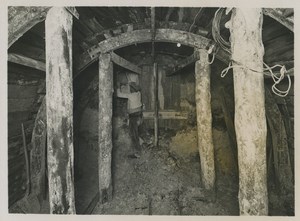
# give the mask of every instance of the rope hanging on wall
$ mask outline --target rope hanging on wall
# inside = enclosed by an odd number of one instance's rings
[[[263,66],[264,64],[265,68],[263,68],[263,72],[250,68],[244,65],[239,62],[235,61],[231,61],[229,64],[229,66],[223,70],[222,69],[221,76],[223,79],[227,74],[230,69],[237,68],[244,68],[253,71],[253,72],[263,74],[267,76],[271,76],[274,83],[273,84],[271,88],[273,93],[278,96],[283,97],[287,96],[291,87],[291,79],[289,74],[287,74],[287,71],[284,65],[280,65],[278,64],[271,67],[269,67],[264,61]],[[286,90],[282,90],[278,89],[277,85],[281,83],[285,76],[287,77],[288,81],[288,87]],[[280,71],[278,76],[278,74],[273,72],[274,69],[280,67]],[[234,65],[232,64],[235,63]],[[264,72],[267,71],[269,72]]]

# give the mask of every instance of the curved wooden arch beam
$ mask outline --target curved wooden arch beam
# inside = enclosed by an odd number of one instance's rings
[[[51,7],[27,7],[13,6],[8,8],[8,13],[9,17],[8,18],[8,48],[15,42],[24,34],[34,26],[40,22],[44,21],[46,17],[47,13]]]
[[[77,73],[82,71],[90,64],[97,60],[100,53],[106,53],[124,47],[134,44],[145,42],[151,42],[152,38],[151,29],[144,29],[142,30],[137,30],[124,33],[115,37],[112,37],[105,40],[92,47],[82,54],[79,58],[78,64],[75,68]],[[155,42],[166,42],[181,43],[181,44],[196,48],[208,49],[210,46],[215,44],[214,41],[205,37],[185,31],[173,29],[157,29],[156,32]],[[226,63],[231,59],[229,54],[221,50],[220,49],[216,56],[218,59]]]
[[[45,20],[47,14],[51,7],[34,7],[12,6],[8,8],[8,48],[28,31],[37,24]],[[75,8],[76,7],[65,7],[72,15],[78,19],[79,19],[79,15]]]
[[[289,17],[283,13],[285,12],[280,9],[266,8],[264,8],[263,11],[264,14],[272,18],[280,23],[291,31],[294,32],[294,16],[292,15]],[[293,15],[293,10],[292,13]]]

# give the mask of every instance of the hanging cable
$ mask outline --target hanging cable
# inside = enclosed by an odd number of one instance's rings
[[[264,61],[263,64],[265,67],[264,69],[263,67],[263,72],[253,69],[241,64],[240,62],[235,61],[231,61],[228,67],[222,70],[221,75],[222,79],[223,78],[226,76],[230,69],[237,68],[242,68],[250,70],[256,73],[258,73],[266,75],[271,77],[274,83],[273,84],[271,88],[273,93],[278,96],[283,97],[287,96],[290,90],[292,82],[289,74],[287,74],[287,71],[284,65],[280,65],[278,64],[271,67],[269,67]],[[277,85],[281,83],[285,76],[287,76],[288,82],[288,87],[286,90],[282,90],[278,89]],[[273,71],[273,69],[277,68],[280,67],[279,77]],[[268,73],[264,72],[267,71],[268,71]],[[235,65],[232,64],[235,63]]]
[[[207,63],[212,64],[214,62],[215,58],[215,53],[213,53],[213,55],[212,60]]]
[[[228,42],[221,36],[220,31],[220,26],[221,20],[223,13],[225,10],[225,8],[219,8],[215,13],[212,24],[212,36],[215,41],[221,48],[229,53],[231,53],[230,46],[231,48],[230,42]]]
[[[189,28],[189,32],[191,32],[191,28],[194,26],[196,19],[201,11],[203,9],[201,8],[200,7],[195,17],[194,18],[193,22]]]

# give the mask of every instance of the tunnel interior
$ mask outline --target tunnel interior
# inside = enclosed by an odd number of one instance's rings
[[[113,53],[138,67],[139,74],[121,65],[113,63],[112,134],[112,160],[111,167],[113,194],[113,199],[105,203],[99,202],[99,90],[99,63],[97,59],[92,60],[78,72],[78,68],[84,60],[82,56],[94,50],[93,46],[111,38],[117,37],[127,32],[149,28],[151,15],[149,7],[76,7],[81,19],[74,19],[73,32],[73,118],[75,207],[77,214],[148,215],[239,215],[239,196],[238,150],[230,126],[234,126],[235,106],[233,71],[229,70],[225,77],[220,76],[222,72],[229,64],[210,54],[210,85],[213,145],[216,182],[214,191],[207,191],[202,184],[199,150],[197,144],[199,135],[197,128],[195,90],[195,61],[180,67],[183,61],[192,56],[196,50],[192,47],[175,41],[140,42],[117,46]],[[11,213],[24,213],[37,205],[40,213],[49,213],[47,172],[45,172],[44,198],[38,200],[26,197],[26,165],[22,139],[21,122],[25,127],[25,138],[28,143],[30,153],[31,143],[43,101],[46,96],[46,71],[19,64],[11,59],[8,63],[8,129],[9,209]],[[156,7],[156,21],[158,28],[182,29],[187,32],[205,36],[213,42],[211,30],[214,16],[217,8],[188,8]],[[294,67],[294,33],[270,17],[264,15],[262,37],[265,49],[264,61],[271,66],[281,61],[288,70]],[[294,192],[285,195],[278,190],[279,185],[278,170],[275,165],[277,153],[274,147],[276,133],[269,115],[266,146],[269,205],[269,215],[294,215]],[[289,169],[294,172],[294,79],[292,75],[292,86],[287,96],[282,99],[273,94],[265,99],[271,100],[266,108],[272,110],[275,117],[281,117],[288,148]],[[139,128],[140,157],[133,156],[134,146],[129,126],[129,116],[127,112],[128,100],[117,96],[116,93],[120,86],[129,87],[129,82],[135,82],[141,87],[141,98],[143,105],[143,120]],[[9,47],[8,54],[25,56],[43,63],[46,61],[45,42],[45,22],[39,22]],[[154,146],[155,132],[154,125],[155,102],[158,103],[158,145]],[[265,77],[264,82],[265,88],[270,91],[273,83],[272,79]],[[224,28],[220,31],[225,40],[229,41],[229,29]],[[157,63],[157,88],[154,82],[153,63]],[[230,18],[230,14],[223,17],[220,23],[221,27]],[[284,90],[289,83],[285,78],[279,86]],[[29,163],[40,165],[42,158]],[[133,23],[133,27],[126,25],[129,23]],[[157,89],[157,101],[154,96]]]

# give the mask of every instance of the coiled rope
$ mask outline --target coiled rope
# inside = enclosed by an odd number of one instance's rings
[[[236,61],[232,61],[228,64],[230,65],[221,72],[221,77],[224,78],[230,69],[235,68],[244,68],[253,71],[253,72],[263,74],[271,77],[274,83],[273,84],[271,88],[272,88],[272,92],[278,96],[283,97],[287,96],[291,87],[291,79],[289,74],[287,74],[287,71],[284,65],[281,65],[277,64],[271,67],[269,67],[264,61],[263,66],[264,64],[263,72],[255,70],[244,65]],[[219,8],[215,13],[212,24],[212,36],[215,41],[222,49],[230,54],[231,54],[231,46],[230,42],[228,42],[221,36],[220,31],[220,24],[223,13],[224,11],[225,13],[226,8]],[[277,85],[280,84],[283,80],[286,75],[288,79],[288,87],[286,90],[282,90],[278,89]],[[272,71],[276,68],[280,68],[279,76]],[[210,61],[210,65],[213,61],[214,59],[214,56],[211,63]],[[215,53],[212,55],[215,56]],[[232,64],[235,63],[234,65]]]
[[[274,83],[273,84],[271,88],[273,93],[277,95],[278,96],[283,97],[287,96],[290,90],[291,86],[291,79],[289,74],[287,74],[287,71],[284,65],[281,65],[277,64],[271,67],[269,67],[264,61],[263,64],[265,67],[264,69],[263,67],[263,72],[250,68],[236,61],[231,61],[229,64],[229,66],[223,70],[222,69],[221,76],[223,79],[227,74],[230,69],[237,68],[242,68],[250,70],[256,73],[258,73],[263,74],[267,76],[271,76]],[[282,90],[278,89],[277,85],[283,80],[285,76],[287,76],[288,82],[288,87],[286,90]],[[280,67],[280,69],[279,76],[273,72],[273,69],[277,68]],[[235,63],[235,65],[231,64],[234,63]],[[267,71],[269,72],[264,72]]]
[[[212,24],[212,36],[215,41],[222,49],[230,54],[232,54],[231,53],[230,46],[231,48],[230,42],[228,42],[221,36],[220,31],[220,24],[223,12],[225,11],[225,8],[219,8],[215,13]]]

